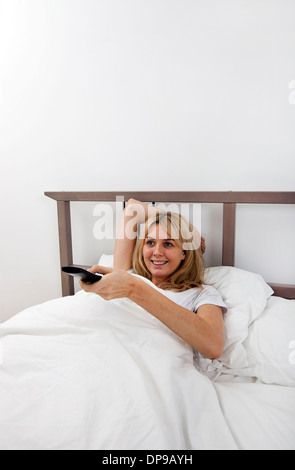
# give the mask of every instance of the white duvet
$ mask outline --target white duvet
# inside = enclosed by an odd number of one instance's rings
[[[97,295],[81,291],[74,296],[58,299],[27,309],[0,326],[0,449],[170,449],[196,449],[295,448],[294,411],[295,389],[270,385],[223,383],[213,383],[195,368],[192,349],[156,319],[135,304],[125,299],[105,301]],[[272,419],[274,406],[276,420]]]

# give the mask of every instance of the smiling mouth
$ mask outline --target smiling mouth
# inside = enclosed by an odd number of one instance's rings
[[[155,266],[163,266],[167,264],[169,262],[167,261],[159,261],[151,260],[152,264]]]

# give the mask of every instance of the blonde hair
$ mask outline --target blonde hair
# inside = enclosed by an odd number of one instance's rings
[[[135,273],[151,280],[152,276],[144,261],[143,254],[143,249],[147,235],[151,227],[155,224],[161,224],[165,229],[169,236],[174,239],[176,244],[184,250],[186,255],[184,260],[180,264],[177,270],[173,273],[169,279],[157,286],[165,290],[175,290],[180,292],[192,288],[200,287],[205,284],[204,277],[204,267],[202,254],[199,250],[200,242],[200,235],[193,225],[188,222],[184,217],[179,214],[170,212],[164,213],[158,213],[147,220],[136,244],[132,262]]]

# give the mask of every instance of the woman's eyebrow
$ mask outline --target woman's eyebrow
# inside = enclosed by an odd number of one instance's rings
[[[163,240],[168,241],[176,241],[174,239],[170,238],[163,238]],[[153,240],[155,240],[153,237],[147,236],[146,239]]]

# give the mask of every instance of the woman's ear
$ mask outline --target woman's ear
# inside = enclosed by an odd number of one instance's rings
[[[183,251],[182,261],[183,260],[184,260],[186,256],[186,251]]]

